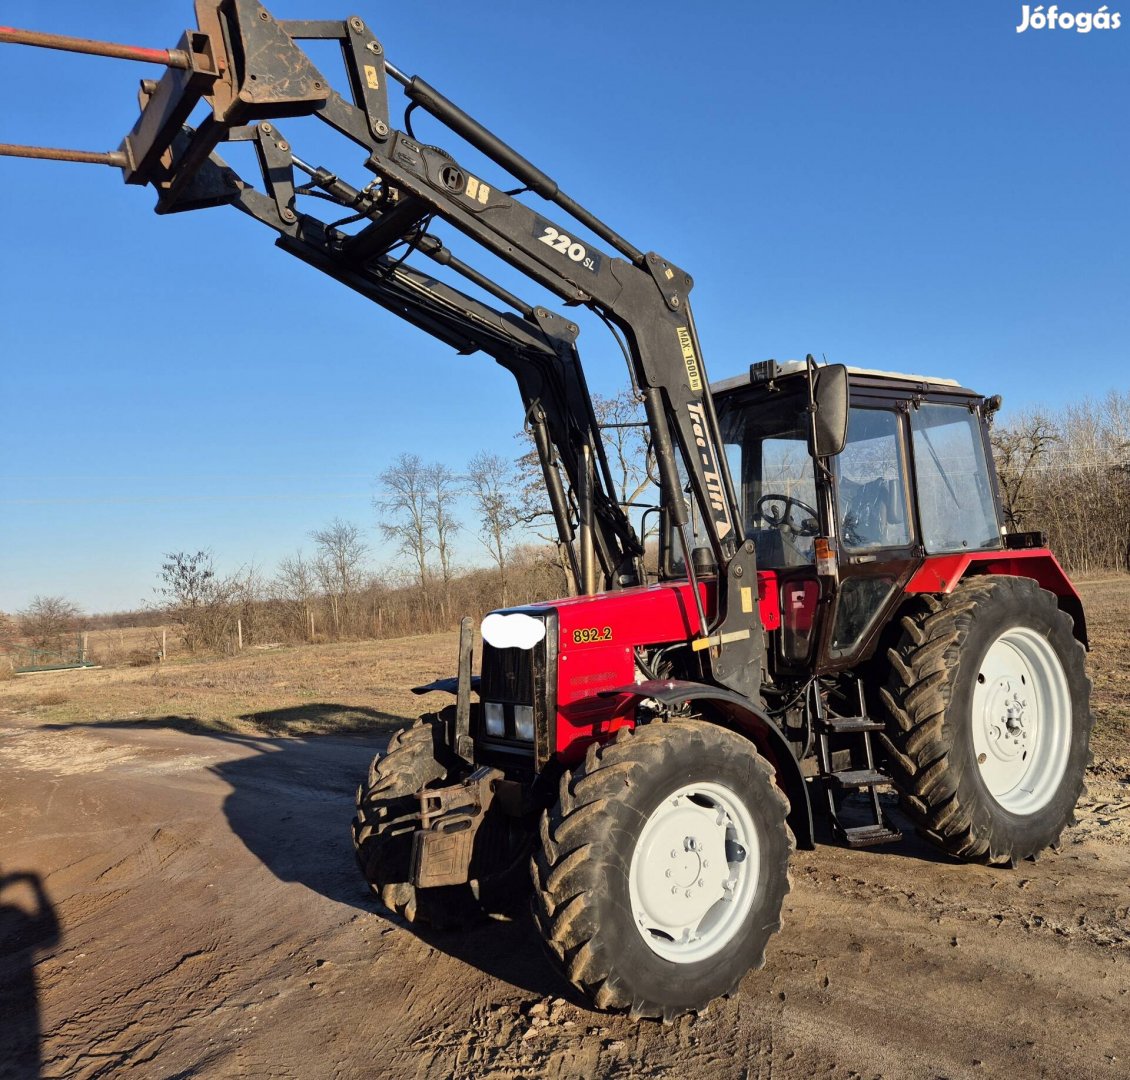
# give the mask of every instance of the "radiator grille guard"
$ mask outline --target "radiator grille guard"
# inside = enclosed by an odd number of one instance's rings
[[[556,613],[537,608],[523,612],[546,622],[546,635],[530,649],[512,648],[497,648],[484,641],[482,645],[482,660],[475,737],[477,762],[515,763],[515,755],[533,755],[538,770],[548,761],[554,750],[553,739],[556,713],[557,625]],[[533,707],[534,737],[533,742],[517,737],[515,726],[515,706]],[[503,736],[487,733],[484,707],[489,703],[501,704],[504,723]]]

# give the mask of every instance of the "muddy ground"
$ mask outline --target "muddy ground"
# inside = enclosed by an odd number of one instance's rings
[[[1127,620],[1113,608],[1096,654],[1100,749],[1083,803],[1061,851],[1011,871],[953,864],[913,837],[890,849],[853,852],[825,845],[796,855],[783,932],[770,945],[766,967],[745,977],[738,996],[668,1027],[590,1012],[556,978],[526,920],[491,924],[459,937],[422,934],[382,914],[366,894],[353,863],[347,829],[354,785],[383,736],[369,734],[282,736],[255,730],[210,732],[191,718],[82,720],[11,700],[0,721],[0,1077],[520,1077],[616,1076],[753,1078],[1126,1077],[1130,1074],[1130,758],[1125,741]]]

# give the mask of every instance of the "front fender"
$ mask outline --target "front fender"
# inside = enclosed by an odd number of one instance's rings
[[[693,703],[707,720],[731,729],[747,737],[774,768],[778,785],[790,800],[788,821],[799,847],[811,850],[814,846],[814,827],[807,786],[789,742],[768,716],[739,694],[714,686],[683,680],[652,680],[602,692],[600,696],[607,697],[627,695],[635,699],[633,705],[645,700],[653,700],[670,707]]]

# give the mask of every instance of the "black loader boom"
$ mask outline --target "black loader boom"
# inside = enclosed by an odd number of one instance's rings
[[[526,302],[451,254],[430,229],[444,221],[571,305],[586,305],[621,332],[632,379],[644,402],[664,509],[680,543],[689,576],[701,565],[719,573],[718,610],[697,645],[708,654],[716,682],[753,697],[760,684],[761,626],[740,601],[737,582],[755,580],[754,548],[744,540],[689,299],[694,282],[685,271],[655,252],[643,252],[562,191],[559,184],[419,76],[405,75],[386,58],[382,43],[363,20],[277,20],[255,0],[196,0],[197,30],[186,31],[175,49],[156,51],[0,27],[0,41],[106,55],[162,64],[168,69],[161,80],[141,80],[140,117],[117,151],[103,154],[0,145],[0,153],[102,163],[121,168],[126,184],[153,185],[161,215],[230,204],[276,231],[278,246],[464,353],[482,350],[515,375],[544,472],[551,506],[580,592],[638,584],[643,578],[642,545],[616,498],[575,344],[577,327],[566,318]],[[299,156],[278,122],[314,116],[364,149],[373,180],[360,188]],[[415,139],[410,116],[417,108],[431,115],[519,181],[512,191],[460,165],[449,152]],[[501,311],[445,284],[407,262],[416,254],[449,267],[501,303]],[[338,41],[347,77],[339,92],[302,49],[303,41]],[[217,148],[240,140],[254,143],[261,169],[261,187],[255,187],[226,164]],[[365,227],[351,234],[308,213],[303,195],[328,200]],[[538,195],[616,252],[612,255],[578,236],[575,227],[531,209],[517,197],[528,192]],[[692,557],[680,458],[693,502],[698,534],[709,546]],[[390,91],[397,83],[409,101],[401,130],[390,119]],[[202,99],[212,111],[195,129],[186,122]]]

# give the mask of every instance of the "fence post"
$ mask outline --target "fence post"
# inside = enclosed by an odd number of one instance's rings
[[[238,648],[241,652],[243,648],[242,625],[242,620],[237,618],[237,632]]]
[[[162,627],[161,642],[161,660],[165,661],[167,656],[166,649],[166,628]]]

